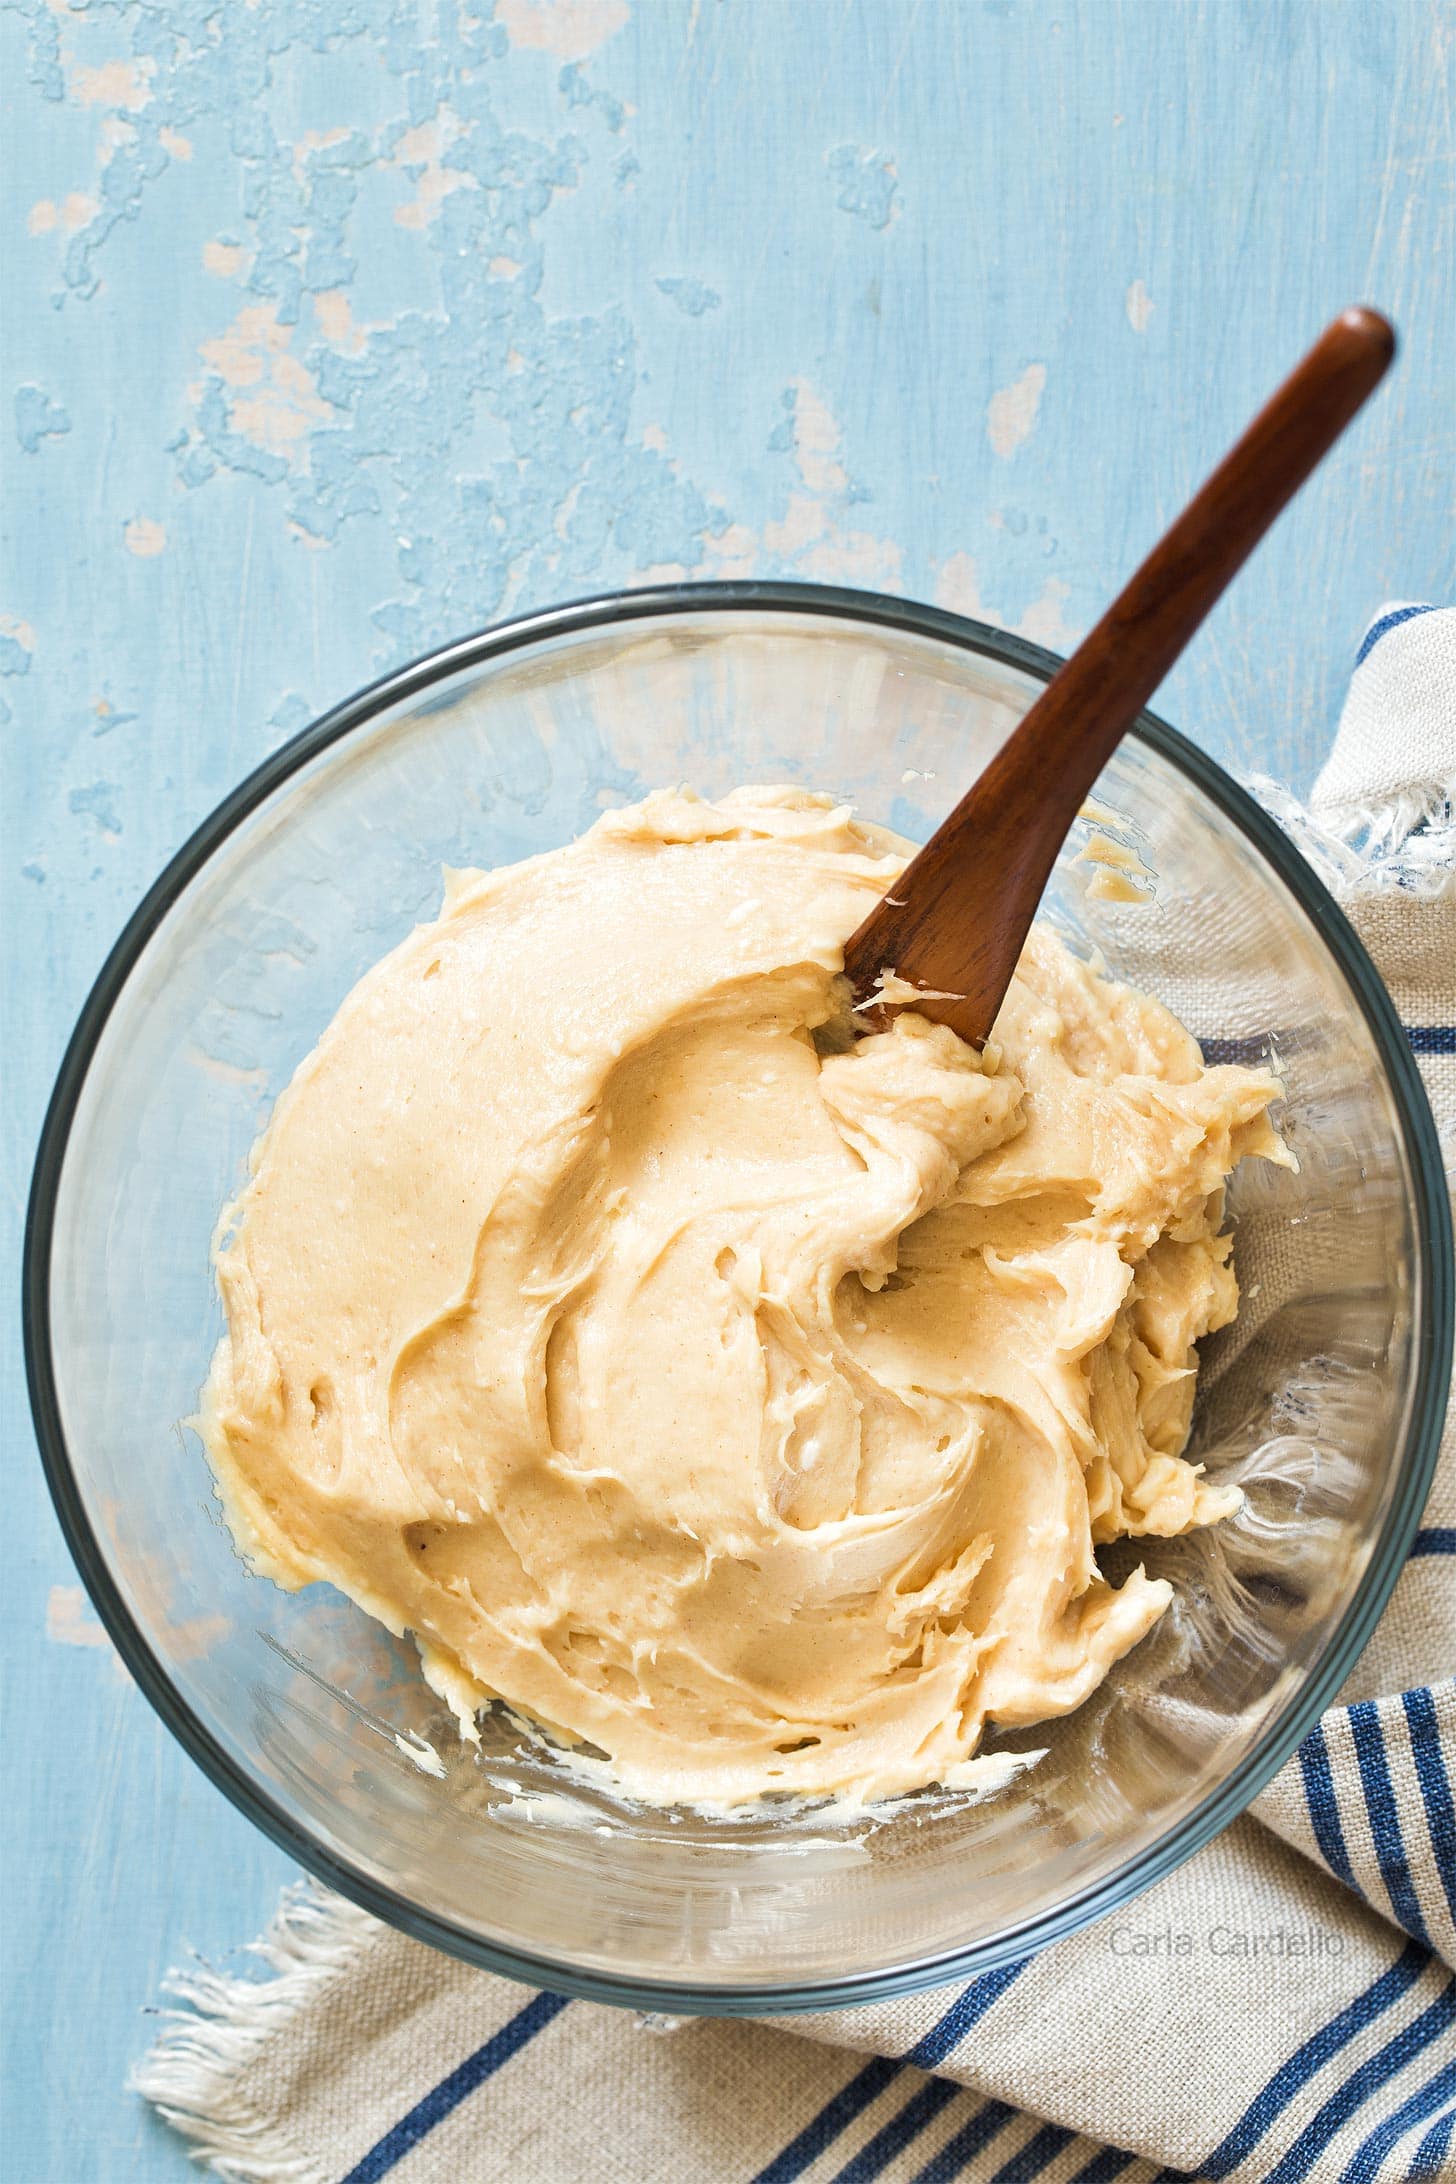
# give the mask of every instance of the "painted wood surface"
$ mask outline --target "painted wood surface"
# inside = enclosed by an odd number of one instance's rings
[[[1064,645],[1087,625],[1228,438],[1336,308],[1366,298],[1395,316],[1406,345],[1392,382],[1258,557],[1164,690],[1161,709],[1227,762],[1307,785],[1327,744],[1359,628],[1382,599],[1451,593],[1456,294],[1455,18],[1447,0],[504,0],[156,0],[131,8],[14,0],[3,19],[4,467],[0,674],[5,760],[5,1222],[17,1235],[35,1134],[65,1034],[115,930],[163,860],[244,770],[308,717],[393,662],[513,610],[654,574],[780,572],[904,589]],[[190,1949],[226,1953],[260,1928],[289,1869],[184,1759],[119,1670],[71,1571],[39,1479],[9,1309],[4,1371],[7,2096],[5,2174],[20,2184],[132,2184],[188,2174],[181,2151],[122,2089],[164,1967]]]

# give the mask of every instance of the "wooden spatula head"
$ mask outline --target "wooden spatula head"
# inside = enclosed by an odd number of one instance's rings
[[[1197,494],[1072,657],[1066,662],[974,785],[848,942],[844,968],[866,1015],[882,1021],[892,1004],[875,1005],[881,972],[958,998],[905,1002],[979,1047],[990,1033],[1056,857],[1088,792],[1114,749],[1258,541],[1376,388],[1396,352],[1393,328],[1377,311],[1355,307],[1334,321]]]

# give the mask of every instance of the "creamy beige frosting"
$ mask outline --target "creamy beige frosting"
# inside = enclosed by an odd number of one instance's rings
[[[744,1801],[772,1791],[875,1797],[974,1779],[984,1725],[1032,1723],[1076,1707],[1166,1608],[1171,1588],[1139,1571],[1115,1588],[1100,1576],[1093,1547],[1124,1534],[1172,1534],[1226,1515],[1239,1499],[1184,1462],[1199,1336],[1233,1316],[1237,1291],[1220,1225],[1224,1178],[1245,1153],[1279,1154],[1264,1113],[1278,1084],[1242,1067],[1212,1067],[1166,1009],[1089,969],[1047,928],[1034,930],[984,1058],[913,1012],[857,1037],[839,973],[845,939],[902,868],[906,846],[823,797],[745,789],[716,804],[673,792],[607,814],[576,844],[505,870],[450,875],[444,910],[360,981],[279,1102],[216,1254],[228,1321],[203,1401],[205,1438],[236,1534],[255,1564],[289,1587],[327,1579],[420,1647],[426,1673],[466,1725],[490,1696],[603,1753],[625,1792],[654,1801]]]

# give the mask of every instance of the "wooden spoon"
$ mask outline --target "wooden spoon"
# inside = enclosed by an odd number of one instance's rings
[[[1378,385],[1395,353],[1396,335],[1386,319],[1368,308],[1352,308],[1333,321],[1148,557],[1096,626],[1047,686],[980,777],[849,940],[844,965],[861,1012],[882,1024],[893,1006],[911,1006],[979,1047],[989,1035],[1057,855],[1091,786],[1122,737],[1256,544]],[[877,980],[892,971],[910,984],[953,996],[876,1002]]]

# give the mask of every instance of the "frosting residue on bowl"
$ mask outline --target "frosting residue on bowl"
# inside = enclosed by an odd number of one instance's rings
[[[1267,1073],[1205,1062],[1168,1010],[1080,962],[1048,927],[1034,929],[985,1055],[908,1010],[885,1032],[858,1032],[840,973],[844,941],[903,867],[907,846],[823,796],[749,788],[714,803],[673,791],[607,813],[575,844],[504,870],[450,874],[443,910],[360,981],[280,1099],[216,1249],[227,1322],[203,1399],[203,1434],[236,1537],[255,1565],[288,1587],[326,1579],[419,1646],[425,1672],[470,1731],[493,1696],[605,1759],[624,1793],[655,1802],[741,1802],[779,1791],[862,1800],[975,1781],[986,1724],[1030,1724],[1074,1709],[1166,1609],[1171,1588],[1139,1570],[1113,1587],[1093,1551],[1121,1535],[1171,1535],[1226,1516],[1239,1500],[1184,1460],[1200,1336],[1232,1318],[1238,1296],[1222,1222],[1224,1180],[1243,1156],[1282,1157],[1266,1112],[1280,1087]]]

